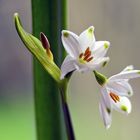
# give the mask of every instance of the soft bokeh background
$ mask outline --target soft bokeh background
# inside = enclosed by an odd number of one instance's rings
[[[18,12],[22,19],[23,24],[26,30],[31,32],[31,5],[29,0],[0,0],[0,140],[35,140],[35,132],[34,113],[33,102],[32,79],[32,70],[31,55],[23,45],[16,32],[13,21],[13,16],[14,12]],[[138,0],[73,0],[68,1],[68,12],[69,16],[68,21],[68,29],[78,34],[89,26],[94,25],[96,38],[98,40],[107,40],[111,42],[111,47],[108,53],[111,59],[111,60],[107,67],[102,70],[101,71],[108,76],[120,72],[126,65],[133,64],[138,69],[140,69],[140,48],[139,44],[140,40],[140,1]],[[134,95],[131,99],[133,107],[133,111],[130,115],[126,116],[114,111],[113,114],[113,122],[111,128],[107,131],[104,127],[98,111],[98,105],[100,98],[100,93],[98,84],[96,82],[92,73],[84,74],[75,73],[72,77],[69,90],[69,104],[72,116],[75,131],[77,140],[91,140],[95,139],[106,140],[132,140],[132,139],[136,140],[140,139],[140,120],[139,122],[140,114],[139,103],[140,96],[139,92],[140,88],[139,83],[140,83],[140,79],[133,80],[131,83],[134,89]]]

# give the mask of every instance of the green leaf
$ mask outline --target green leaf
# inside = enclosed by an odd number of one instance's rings
[[[15,13],[14,16],[16,29],[21,39],[25,45],[29,50],[39,61],[43,66],[48,73],[54,78],[57,83],[61,83],[60,76],[60,70],[56,64],[50,59],[46,53],[46,51],[43,47],[40,40],[37,39],[37,38],[30,34],[25,31],[22,26],[20,20],[18,13]]]

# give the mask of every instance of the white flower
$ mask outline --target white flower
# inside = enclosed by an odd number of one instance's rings
[[[105,81],[104,83],[102,82],[101,93],[102,93],[101,100],[100,105],[99,103],[99,108],[101,116],[104,122],[105,127],[108,128],[111,126],[111,121],[112,121],[111,117],[111,113],[113,109],[114,109],[120,112],[125,114],[129,114],[131,111],[131,103],[129,99],[127,98],[133,95],[133,91],[131,86],[129,83],[129,79],[140,77],[140,70],[133,70],[133,66],[129,65],[131,66],[128,66],[121,72],[113,76],[108,79],[104,78],[106,77],[100,77],[97,81]],[[95,73],[96,80],[98,76],[99,75],[101,75],[97,72],[93,72]],[[105,79],[107,80],[99,80],[101,79]]]
[[[68,55],[65,59],[61,67],[61,79],[62,79],[69,73],[75,70],[77,70],[81,72],[87,71],[94,70],[100,67],[105,65],[109,60],[109,57],[103,57],[105,56],[110,45],[111,44],[107,41],[95,41],[94,31],[94,27],[92,26],[91,26],[80,34],[79,36],[72,32],[65,30],[62,31],[62,42],[64,47],[68,54]]]

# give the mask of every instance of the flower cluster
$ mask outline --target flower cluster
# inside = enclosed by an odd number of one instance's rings
[[[94,34],[94,27],[92,26],[82,32],[79,36],[72,32],[67,30],[62,30],[62,42],[65,49],[68,54],[64,60],[62,64],[61,69],[55,64],[48,39],[42,32],[40,36],[41,41],[32,35],[26,32],[23,28],[20,21],[18,13],[15,13],[14,16],[16,29],[21,39],[25,45],[29,50],[38,60],[42,64],[44,68],[57,83],[61,91],[65,89],[64,95],[61,96],[66,100],[66,93],[68,80],[74,71],[85,72],[90,71],[94,72],[95,77],[97,81],[101,87],[101,101],[99,107],[100,113],[106,128],[110,127],[112,121],[111,116],[113,109],[114,109],[122,113],[129,114],[131,111],[131,103],[129,97],[133,95],[133,91],[131,86],[129,83],[129,79],[140,77],[140,70],[134,70],[132,65],[128,66],[121,72],[109,78],[98,72],[97,71],[100,67],[104,67],[109,61],[109,57],[105,57],[106,54],[110,46],[110,42],[106,41],[96,41]]]
[[[101,86],[101,101],[99,105],[99,107],[100,113],[104,123],[105,127],[108,128],[110,127],[112,121],[111,116],[113,108],[114,109],[122,113],[129,114],[131,111],[131,103],[129,99],[127,98],[133,95],[133,91],[131,86],[129,83],[129,79],[140,77],[140,70],[134,70],[133,66],[132,65],[128,66],[121,72],[109,78],[105,77],[102,73],[97,72],[97,68],[104,67],[109,60],[109,57],[105,57],[106,54],[110,46],[110,42],[106,41],[96,41],[94,34],[94,28],[95,27],[91,26],[80,34],[79,36],[72,32],[65,30],[62,31],[62,42],[65,49],[68,54],[61,66],[61,79],[65,78],[67,74],[74,71],[85,72],[89,71],[93,71],[95,75],[97,81]]]

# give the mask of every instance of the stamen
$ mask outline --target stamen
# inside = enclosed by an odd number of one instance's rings
[[[84,55],[86,55],[90,50],[89,46],[85,51]]]
[[[85,52],[80,54],[79,57],[81,59],[80,62],[82,59],[82,62],[86,62],[84,61],[89,62],[94,58],[91,56],[91,52],[89,46],[85,51]]]
[[[79,56],[79,58],[82,58],[84,54],[82,52]]]
[[[85,60],[87,60],[91,55],[91,51],[90,51],[85,55],[83,56],[85,56],[84,59]]]
[[[93,58],[94,57],[91,57],[85,61],[90,62]]]
[[[120,100],[119,96],[111,92],[110,95],[112,99],[113,99],[116,104],[118,100],[119,102]]]
[[[84,55],[85,56],[89,54],[91,55],[91,51],[89,50],[85,52]]]

